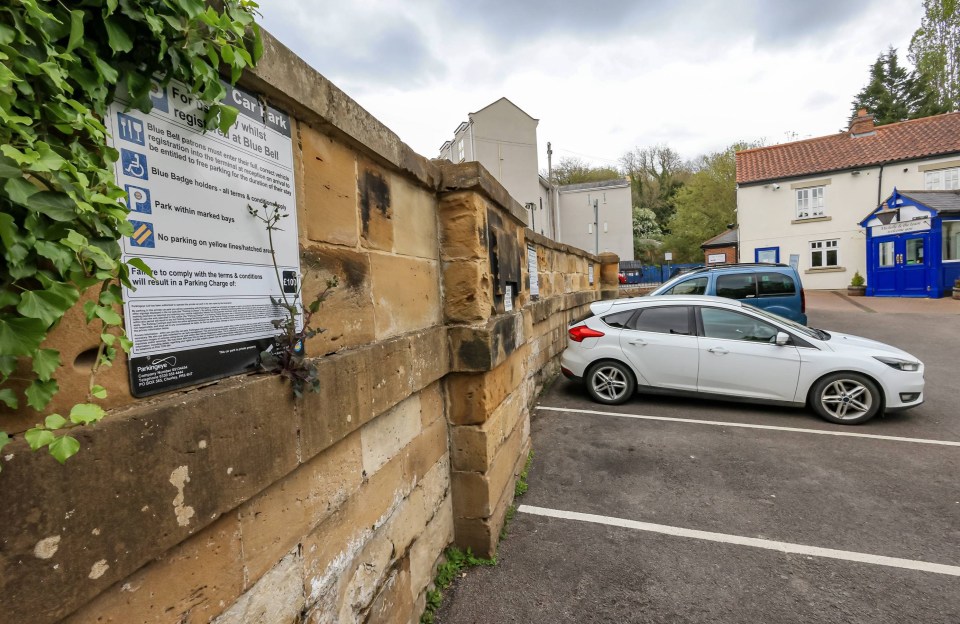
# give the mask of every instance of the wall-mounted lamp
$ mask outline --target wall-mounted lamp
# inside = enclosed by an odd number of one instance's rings
[[[775,183],[773,184],[772,185],[772,190],[774,190],[775,191],[780,189],[780,185]]]
[[[862,174],[861,173],[861,171],[857,170],[851,172],[851,175],[855,175],[854,176]]]

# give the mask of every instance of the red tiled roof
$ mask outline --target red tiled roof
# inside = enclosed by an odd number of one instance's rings
[[[736,153],[736,179],[739,184],[807,175],[960,152],[960,112],[956,112],[875,127],[872,134],[853,136],[847,132],[789,143],[740,151]]]

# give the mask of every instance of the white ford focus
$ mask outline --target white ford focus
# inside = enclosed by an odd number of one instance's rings
[[[893,346],[860,337],[810,328],[730,299],[701,296],[664,296],[596,302],[590,306],[593,315],[568,329],[568,344],[561,358],[561,369],[568,378],[583,380],[592,399],[610,405],[626,402],[637,391],[809,406],[821,417],[834,423],[855,424],[866,422],[882,411],[896,411],[917,406],[923,402],[924,366],[917,358]]]

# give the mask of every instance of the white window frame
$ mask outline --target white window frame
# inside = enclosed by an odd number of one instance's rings
[[[465,158],[465,153],[464,140],[459,138],[458,143],[458,162],[464,162]]]
[[[960,189],[960,167],[948,168],[926,171],[924,176],[925,190],[955,190]]]
[[[810,267],[813,269],[838,267],[841,266],[839,254],[839,239],[829,239],[823,240],[811,241],[809,246],[810,250]],[[835,264],[828,264],[828,251],[836,250],[836,260]],[[820,258],[820,264],[816,264],[814,260],[818,255]]]
[[[825,216],[825,186],[815,186],[800,189],[796,189],[796,218],[800,219],[815,218]]]

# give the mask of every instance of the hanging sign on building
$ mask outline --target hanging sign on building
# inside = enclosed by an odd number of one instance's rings
[[[133,268],[131,278],[137,289],[124,291],[125,328],[133,343],[129,364],[133,396],[145,396],[253,369],[262,350],[269,348],[278,332],[273,321],[284,317],[286,311],[271,302],[271,297],[293,302],[299,292],[299,253],[290,120],[286,114],[263,105],[254,95],[226,85],[226,102],[240,110],[237,122],[227,135],[215,130],[203,132],[204,109],[182,84],[172,83],[165,88],[156,87],[151,94],[154,109],[148,114],[126,109],[122,100],[112,104],[106,124],[120,157],[115,165],[117,183],[127,191],[133,235],[122,241],[123,260],[139,257],[152,269],[153,278]],[[266,225],[249,214],[249,206],[265,213],[264,204],[282,206],[288,216],[273,233],[274,264]]]
[[[871,236],[881,236],[920,231],[925,231],[931,229],[931,222],[929,218],[924,218],[900,222],[895,222],[885,225],[880,225],[872,226],[871,231]]]

